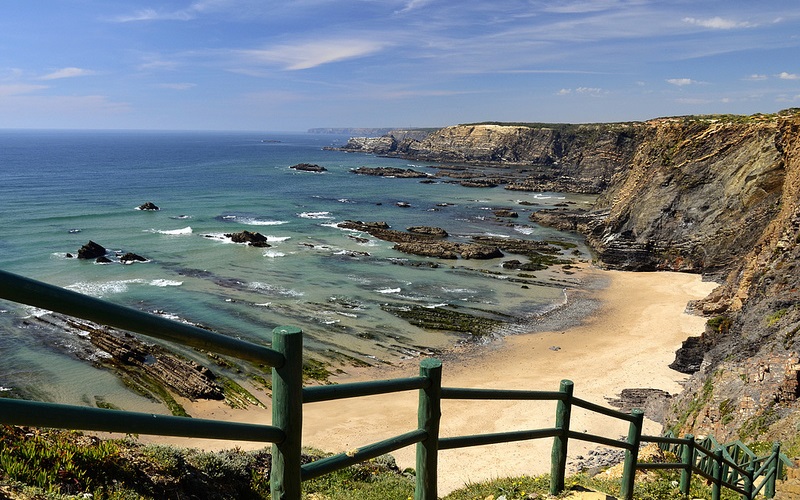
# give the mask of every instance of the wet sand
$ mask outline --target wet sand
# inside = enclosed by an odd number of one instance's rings
[[[635,273],[584,269],[590,279],[608,282],[608,287],[588,292],[590,298],[574,300],[561,324],[573,326],[562,328],[546,322],[550,330],[508,337],[488,345],[456,350],[443,356],[443,386],[456,387],[557,390],[562,379],[574,381],[574,396],[610,407],[606,399],[617,397],[624,388],[653,388],[678,393],[686,376],[667,367],[684,339],[702,333],[705,319],[684,313],[688,301],[705,297],[717,285],[702,282],[699,276],[676,273]],[[342,452],[416,429],[417,392],[387,395],[304,405],[303,445],[331,452]],[[499,477],[549,472],[552,438],[533,441],[441,451],[439,459],[440,495],[469,483]],[[497,401],[442,401],[441,437],[553,427],[555,420],[555,402]],[[272,421],[268,410],[252,409],[245,411],[232,410],[215,403],[186,403],[188,412],[196,417],[265,423]],[[627,423],[575,408],[572,415],[572,429],[615,438],[627,435]],[[418,374],[418,360],[387,368],[349,369],[347,374],[334,378],[336,383],[410,376]],[[158,438],[159,442],[209,449],[239,447],[248,449],[261,448],[258,444]],[[414,446],[393,452],[400,468],[414,467]],[[597,445],[570,440],[569,457],[587,453]],[[660,433],[660,425],[646,419],[645,433]]]

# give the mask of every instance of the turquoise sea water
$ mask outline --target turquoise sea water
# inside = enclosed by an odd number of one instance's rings
[[[556,283],[570,278],[560,273],[537,273],[537,278],[552,285],[523,287],[507,279],[517,273],[501,269],[501,261],[520,256],[484,261],[439,261],[399,253],[387,242],[335,226],[346,219],[387,222],[395,229],[424,225],[443,227],[457,240],[484,233],[517,238],[582,240],[577,236],[540,228],[527,221],[527,211],[563,202],[590,203],[590,197],[468,188],[446,183],[421,184],[418,179],[393,179],[355,175],[349,170],[361,166],[410,167],[435,173],[429,164],[411,165],[409,161],[322,150],[324,146],[346,141],[346,137],[306,134],[199,132],[0,131],[0,268],[124,305],[200,323],[223,333],[259,342],[267,341],[274,326],[293,325],[304,328],[307,348],[321,356],[337,351],[375,364],[414,355],[421,347],[445,348],[459,341],[458,335],[422,330],[382,310],[380,304],[423,305],[453,304],[502,312],[525,320],[563,301],[563,289]],[[42,337],[19,321],[33,311],[0,301],[0,388],[20,387],[45,399],[73,403],[87,400],[87,395],[100,394],[121,406],[130,406],[132,397],[117,380],[69,355],[69,338]],[[117,252],[134,252],[147,258],[148,263],[102,265],[66,257],[91,240]],[[230,243],[221,235],[246,229],[267,235],[272,246],[264,249]],[[329,169],[320,175],[288,168],[301,162],[316,163]],[[493,217],[494,208],[515,208],[521,216],[511,222]],[[162,208],[157,213],[135,209],[148,200]],[[440,267],[406,265],[423,260],[438,262]]]

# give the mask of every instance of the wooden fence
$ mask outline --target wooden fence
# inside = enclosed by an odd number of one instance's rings
[[[556,494],[564,490],[568,444],[571,438],[625,450],[621,495],[626,500],[632,499],[636,469],[681,469],[681,491],[687,495],[692,473],[699,474],[712,482],[714,498],[718,499],[722,488],[728,488],[751,500],[759,492],[771,499],[784,459],[776,446],[768,457],[758,458],[741,443],[721,445],[709,440],[697,442],[690,435],[683,439],[642,435],[643,411],[635,409],[628,415],[573,396],[573,382],[564,379],[557,391],[502,390],[441,387],[442,363],[432,358],[421,360],[419,375],[414,377],[336,385],[302,387],[302,331],[293,327],[274,328],[270,348],[114,304],[0,270],[0,298],[77,317],[110,326],[272,367],[272,426],[189,418],[0,398],[0,423],[15,425],[97,431],[250,441],[272,443],[271,495],[274,500],[300,500],[301,482],[416,444],[416,500],[433,500],[437,498],[437,463],[440,450],[552,437],[550,492]],[[417,428],[385,440],[305,464],[301,464],[303,404],[412,390],[419,391],[418,419]],[[556,401],[554,425],[549,428],[455,437],[439,437],[442,399]],[[625,441],[574,431],[569,427],[573,406],[629,422],[629,432]],[[680,456],[683,461],[673,464],[650,464],[636,463],[641,442],[656,442]]]

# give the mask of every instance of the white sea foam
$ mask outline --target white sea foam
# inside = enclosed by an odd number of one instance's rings
[[[27,317],[34,317],[39,318],[47,315],[51,312],[48,310],[34,307],[30,306],[26,306],[25,308],[28,312],[29,313]]]
[[[266,237],[268,242],[282,242],[291,239],[291,237],[289,236],[283,236],[283,237],[267,235]]]
[[[266,220],[254,218],[242,217],[235,217],[236,222],[247,225],[260,226],[270,226],[287,224],[289,221],[271,220]]]
[[[469,293],[473,294],[478,293],[477,291],[472,289],[466,288],[455,288],[441,287],[441,290],[445,293]]]
[[[207,233],[202,235],[203,237],[217,241],[225,243],[233,243],[229,237],[225,236],[225,233]]]
[[[263,256],[266,257],[271,258],[275,258],[284,257],[286,254],[282,252],[272,250],[268,250],[264,252]]]
[[[176,286],[180,286],[184,283],[182,281],[178,281],[163,279],[155,279],[157,280],[152,280],[149,284],[153,286],[162,287]]]
[[[267,302],[265,303],[254,303],[253,305],[260,307],[269,307],[271,306],[271,302]]]
[[[69,285],[65,288],[87,295],[98,297],[113,294],[124,293],[128,291],[130,285],[146,285],[160,287],[181,286],[183,282],[179,281],[164,279],[144,280],[146,279],[131,279],[127,280],[120,280],[104,282],[80,282]]]
[[[376,290],[377,293],[386,294],[395,294],[401,292],[401,288],[386,288],[384,289]]]
[[[535,232],[535,228],[528,226],[514,226],[514,230],[520,233],[527,235],[533,234]]]
[[[123,293],[128,291],[130,284],[144,282],[141,280],[117,280],[119,281],[99,282],[80,282],[69,285],[66,288],[86,295],[98,297],[113,294]]]
[[[149,232],[160,234],[169,235],[183,235],[192,234],[193,232],[192,228],[189,226],[183,228],[171,230],[164,230],[150,229]]]
[[[261,282],[253,282],[249,284],[250,288],[257,291],[267,292],[272,294],[289,297],[301,297],[305,295],[303,292],[297,291],[292,289],[288,289],[270,284]]]
[[[432,304],[424,306],[425,308],[434,309],[438,307],[444,307],[448,305],[450,305],[446,303],[441,303],[437,304]]]
[[[334,217],[330,215],[330,212],[324,211],[318,212],[307,212],[297,213],[298,217],[302,218],[311,219],[333,219]]]

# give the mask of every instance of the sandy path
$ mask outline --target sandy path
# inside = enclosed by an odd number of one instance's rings
[[[606,406],[605,398],[618,396],[623,388],[656,388],[678,393],[686,376],[668,368],[676,350],[687,336],[702,333],[705,319],[683,313],[688,301],[704,297],[716,286],[712,283],[703,283],[697,275],[673,273],[636,273],[590,270],[584,272],[601,273],[610,278],[608,287],[598,292],[602,306],[582,325],[566,330],[514,336],[481,350],[480,356],[473,354],[447,360],[443,367],[443,385],[451,387],[481,387],[540,390],[557,390],[562,379],[574,381],[576,396]],[[378,441],[416,428],[417,393],[413,392],[305,405],[304,410],[304,445],[332,452],[344,451]],[[551,438],[518,443],[440,451],[440,495],[468,483],[498,477],[549,472]],[[453,436],[550,427],[554,425],[555,404],[546,402],[467,402],[445,400],[442,404],[441,436]],[[575,408],[572,419],[573,429],[616,438],[627,434],[627,424]],[[262,411],[237,412],[217,407],[191,405],[190,412],[194,416],[269,423],[270,415]],[[354,371],[337,382],[416,375],[418,367],[411,365],[391,369]],[[414,446],[393,453],[401,468],[414,467]],[[175,444],[213,448],[231,447],[232,443],[174,440]],[[572,440],[569,447],[570,456],[582,454],[596,446]],[[659,433],[660,426],[648,421],[644,432]]]

